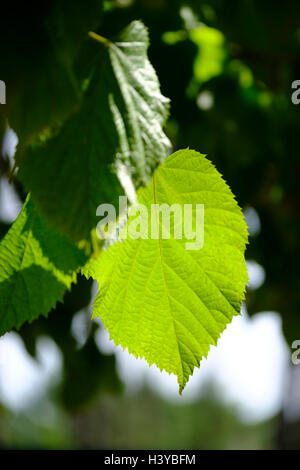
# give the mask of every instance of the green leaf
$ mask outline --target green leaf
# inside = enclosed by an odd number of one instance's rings
[[[97,221],[96,212],[98,205],[104,202],[113,203],[115,198],[122,191],[116,175],[112,173],[109,165],[113,162],[114,156],[113,152],[117,145],[117,134],[112,126],[105,88],[101,81],[101,70],[97,69],[84,101],[82,109],[64,124],[63,128],[55,135],[47,140],[28,147],[25,152],[23,162],[20,168],[19,175],[38,206],[53,226],[66,235],[75,240],[89,239],[91,230],[95,227]]]
[[[13,328],[18,328],[26,321],[32,321],[40,315],[45,315],[56,305],[57,301],[61,301],[64,293],[76,279],[76,272],[86,261],[85,255],[71,242],[49,227],[47,222],[37,211],[29,195],[18,217],[0,244],[0,336]]]
[[[162,128],[168,115],[170,101],[161,94],[158,79],[154,69],[147,58],[147,50],[149,46],[149,39],[147,30],[141,21],[133,21],[119,36],[115,42],[107,41],[105,43],[110,60],[111,68],[108,72],[108,81],[117,80],[119,93],[110,95],[110,107],[119,136],[121,157],[127,164],[133,166],[136,177],[147,183],[154,167],[168,155],[171,145]],[[97,39],[97,35],[93,36]]]
[[[193,222],[195,223],[195,204],[204,204],[204,244],[201,250],[186,250],[187,238],[175,239],[171,232],[171,239],[153,239],[134,239],[129,237],[121,243],[116,243],[83,270],[85,275],[94,277],[99,283],[99,291],[94,304],[93,317],[100,316],[116,345],[120,344],[137,357],[144,357],[150,365],[154,363],[160,368],[177,375],[181,393],[194,369],[207,354],[211,345],[215,345],[226,326],[240,310],[247,278],[247,273],[244,254],[247,237],[247,228],[241,211],[230,189],[210,161],[195,151],[181,150],[169,157],[155,172],[147,188],[139,191],[139,202],[147,206],[149,214],[152,204],[193,204]],[[127,229],[135,218],[131,215],[128,220]],[[159,221],[160,231],[163,224]]]
[[[120,42],[114,43],[104,40],[106,45],[100,44],[100,55],[81,110],[65,124],[58,134],[44,142],[27,148],[19,174],[33,198],[53,225],[75,240],[88,238],[90,231],[96,224],[96,208],[103,202],[112,203],[121,191],[117,178],[111,171],[112,163],[118,169],[122,163],[137,181],[144,181],[148,180],[152,167],[167,155],[169,142],[163,133],[161,126],[167,115],[167,101],[160,93],[156,75],[147,58],[148,37],[145,27],[139,22],[134,22],[120,35]],[[95,41],[98,50],[99,46]]]

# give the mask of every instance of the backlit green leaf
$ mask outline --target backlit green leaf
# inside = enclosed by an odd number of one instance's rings
[[[13,328],[18,328],[26,321],[32,321],[40,315],[45,315],[56,305],[57,301],[61,301],[64,293],[76,279],[76,270],[85,263],[85,255],[73,243],[50,228],[46,220],[37,211],[29,195],[17,219],[0,244],[0,336]]]
[[[151,204],[179,204],[183,208],[185,204],[192,204],[194,222],[196,204],[204,204],[204,244],[200,250],[187,250],[187,238],[176,239],[171,235],[171,239],[128,239],[114,244],[95,261],[90,263],[84,270],[86,276],[93,276],[99,283],[99,292],[94,304],[93,317],[100,316],[116,345],[120,344],[137,357],[144,357],[150,365],[154,363],[160,368],[177,375],[181,393],[193,371],[207,355],[211,345],[216,345],[220,335],[234,316],[240,312],[247,276],[244,254],[247,237],[247,228],[241,211],[230,189],[210,161],[195,151],[181,150],[169,157],[155,172],[147,188],[139,191],[139,202],[145,205],[150,213]],[[131,216],[128,221],[128,228],[135,217]]]

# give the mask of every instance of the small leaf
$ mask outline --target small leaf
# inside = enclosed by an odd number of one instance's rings
[[[39,215],[29,195],[18,217],[0,244],[0,336],[13,328],[18,328],[26,321],[32,321],[40,315],[45,315],[56,305],[57,301],[61,301],[64,293],[76,279],[76,271],[85,263],[85,255],[71,242],[49,227],[47,221]]]
[[[150,365],[154,363],[160,368],[177,375],[181,393],[194,369],[207,354],[211,345],[216,345],[220,335],[234,316],[240,312],[247,276],[244,254],[247,237],[247,228],[242,213],[229,188],[211,162],[195,151],[181,150],[169,157],[155,172],[147,188],[139,191],[139,202],[147,207],[149,214],[152,204],[179,204],[183,208],[185,204],[204,204],[204,244],[201,250],[186,250],[186,243],[191,241],[185,238],[175,239],[171,231],[171,239],[135,239],[129,238],[112,246],[95,261],[90,263],[84,270],[85,275],[95,277],[99,283],[99,291],[94,304],[93,317],[100,316],[116,345],[120,344],[137,357],[144,357]],[[128,222],[128,228],[135,216],[130,216]],[[195,223],[195,209],[192,217]],[[159,221],[160,230],[163,224]]]

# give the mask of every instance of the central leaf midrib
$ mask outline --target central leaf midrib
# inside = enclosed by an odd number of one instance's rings
[[[170,316],[172,320],[173,327],[177,345],[181,368],[182,378],[183,381],[184,379],[184,375],[183,366],[180,349],[180,344],[178,338],[176,329],[175,324],[175,320],[172,311],[171,304],[171,300],[170,302],[171,297],[167,284],[166,276],[165,272],[164,263],[162,252],[162,248],[160,235],[159,224],[159,219],[157,211],[156,212],[157,221],[158,233],[158,242],[160,254],[161,264],[164,281],[166,291],[168,300]],[[154,203],[157,204],[156,190],[155,177],[155,172],[153,175],[153,189]]]

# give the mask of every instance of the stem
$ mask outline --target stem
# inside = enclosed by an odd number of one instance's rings
[[[106,47],[110,45],[110,41],[107,39],[98,34],[91,31],[88,34],[91,38],[105,45]]]

